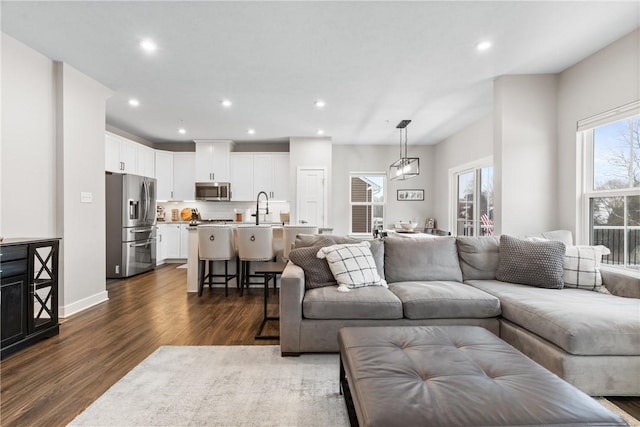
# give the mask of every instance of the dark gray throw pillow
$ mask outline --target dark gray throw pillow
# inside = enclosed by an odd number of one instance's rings
[[[558,241],[533,241],[525,240],[502,234],[500,238],[500,245],[498,267],[496,273],[496,279],[500,281],[529,285],[538,287],[562,289],[564,285],[563,276],[564,271],[563,267],[564,263],[565,243]]]
[[[322,247],[330,245],[322,245],[292,249],[289,255],[289,260],[303,269],[305,276],[305,289],[311,289],[329,286],[337,286],[337,283],[330,269],[326,260],[317,258],[317,253]]]

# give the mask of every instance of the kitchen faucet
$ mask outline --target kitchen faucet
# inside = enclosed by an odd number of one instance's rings
[[[264,214],[268,215],[269,213],[269,201],[268,194],[264,191],[260,191],[257,196],[256,201],[256,214],[255,212],[256,220],[256,225],[259,225],[259,203],[260,195],[263,194],[265,195],[267,205],[266,206],[266,213]]]

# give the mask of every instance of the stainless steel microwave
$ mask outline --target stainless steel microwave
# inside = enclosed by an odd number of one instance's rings
[[[211,201],[229,201],[231,196],[230,187],[230,182],[195,182],[195,196],[196,200]]]

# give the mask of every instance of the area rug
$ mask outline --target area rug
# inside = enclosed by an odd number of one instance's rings
[[[349,422],[343,397],[338,392],[339,359],[337,354],[310,354],[288,358],[281,357],[279,346],[162,346],[120,380],[70,423],[71,426],[190,426],[195,425],[218,426],[348,426]],[[640,425],[637,420],[607,400],[599,397],[599,402],[625,419],[630,426]]]
[[[349,426],[344,398],[339,394],[339,363],[337,355],[303,355],[299,357],[280,357],[280,346],[162,346],[120,380],[70,423],[71,426],[188,426],[195,425],[220,426]]]

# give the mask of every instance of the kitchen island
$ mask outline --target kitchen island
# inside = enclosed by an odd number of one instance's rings
[[[187,292],[198,292],[199,268],[198,234],[197,230],[200,225],[193,225],[189,227],[188,244],[187,271]],[[282,223],[266,223],[272,226],[274,241],[274,247],[276,255],[279,259],[282,257],[282,246],[283,228]],[[214,273],[223,273],[224,266],[223,262],[214,262]],[[236,260],[229,260],[229,271],[235,271],[236,267]],[[252,225],[249,223],[232,223],[233,226]]]

